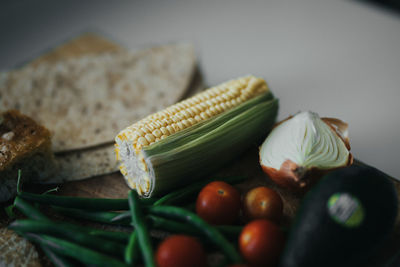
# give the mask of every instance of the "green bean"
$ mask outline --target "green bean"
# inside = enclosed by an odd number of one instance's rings
[[[159,200],[157,199],[159,198],[140,198],[139,200],[142,205],[153,205],[155,201]]]
[[[65,196],[61,196],[46,194],[36,194],[24,192],[19,192],[18,196],[26,200],[45,205],[50,205],[69,208],[73,208],[85,210],[99,211],[122,210],[129,210],[129,205],[127,199],[114,199],[92,198],[71,197]]]
[[[135,263],[138,259],[140,255],[140,251],[138,241],[137,231],[133,231],[130,235],[128,244],[125,249],[125,255],[124,253],[125,262],[130,265],[135,265]]]
[[[173,231],[177,231],[181,225],[185,228],[184,229],[188,228],[188,230],[191,229],[193,230],[193,228],[184,224],[165,219],[160,217],[154,216],[146,216],[147,220],[148,218],[152,224],[153,227],[159,229]],[[130,219],[132,217],[130,212],[122,212],[122,213],[111,220],[113,222]],[[165,227],[163,226],[168,226],[169,225],[172,227]]]
[[[162,217],[151,215],[147,215],[146,218],[151,224],[151,228],[163,230],[176,233],[183,233],[191,235],[196,235],[196,236],[200,235],[201,232],[187,224],[185,224],[181,222],[176,221],[167,219]],[[126,212],[124,212],[117,218],[120,219],[126,219],[128,215],[132,216]]]
[[[124,222],[129,221],[130,223],[131,216],[131,212],[129,211],[124,211],[126,212],[121,212],[117,215],[111,219],[111,223],[121,222],[122,221]]]
[[[108,231],[96,229],[92,229],[88,231],[88,234],[99,237],[109,240],[118,242],[126,244],[129,240],[129,233],[123,232],[112,231]]]
[[[60,196],[48,194],[36,194],[25,192],[19,192],[18,196],[26,200],[46,205],[58,206],[68,208],[74,208],[88,210],[99,211],[122,210],[129,210],[129,205],[127,199],[115,199],[93,198],[84,198],[78,197]],[[147,205],[153,204],[158,205],[165,203],[173,203],[201,189],[206,184],[212,181],[216,180],[216,178],[198,182],[187,187],[164,196],[164,197],[156,201],[152,198],[147,199],[143,198],[139,200],[142,204]],[[233,177],[217,178],[219,180],[225,181],[229,183],[237,183],[243,181],[245,177],[239,176],[231,176]]]
[[[53,209],[57,212],[66,216],[67,216],[79,219],[83,219],[95,222],[102,223],[113,224],[124,225],[128,226],[130,222],[131,221],[127,218],[117,219],[120,215],[121,214],[116,212],[98,211],[89,211],[71,208],[66,208],[53,206],[52,209]]]
[[[145,218],[143,217],[137,193],[135,191],[131,190],[128,197],[129,203],[132,219],[132,225],[137,233],[138,237],[138,242],[141,250],[145,265],[148,267],[156,267],[154,259],[152,246],[150,236],[145,222]],[[134,253],[133,249],[131,248],[129,253]],[[128,257],[129,259],[133,257]]]
[[[157,216],[149,215],[145,217],[151,221],[153,229],[154,228],[176,233],[181,233],[195,236],[202,237],[202,232],[197,228],[195,228],[190,225],[180,222],[163,218]],[[226,225],[213,226],[218,230],[226,237],[230,239],[237,239],[240,233],[243,228],[242,226]]]
[[[86,246],[105,253],[109,253],[116,256],[122,256],[123,254],[124,246],[116,242],[107,240],[102,238],[89,235],[84,229],[83,232],[81,227],[65,223],[58,223],[42,221],[28,220],[17,220],[10,224],[9,228],[15,231],[19,232],[39,234],[43,234],[55,237],[69,240],[81,245]]]
[[[19,197],[17,196],[14,201],[14,206],[18,208],[23,214],[29,218],[47,222],[51,221],[37,209]],[[65,257],[58,255],[50,250],[46,247],[42,245],[41,246],[42,249],[48,257],[56,266],[65,267],[73,266],[75,265],[65,258]]]
[[[72,217],[79,218],[90,219],[97,222],[104,223],[110,223],[110,218],[113,218],[118,215],[117,213],[105,212],[97,212],[83,211],[75,209],[70,209],[58,207],[52,207],[57,211],[65,215],[69,215]],[[39,212],[36,208],[17,196],[14,202],[16,207],[25,215],[29,218],[44,221],[50,221],[46,216]],[[98,236],[115,241],[123,242],[127,242],[129,238],[128,234],[120,232],[106,231],[103,230],[79,227],[81,231],[86,231],[91,235]],[[125,220],[127,225],[129,224],[129,220]],[[115,224],[122,222],[116,221]],[[78,226],[73,225],[77,228]]]
[[[44,215],[35,207],[30,204],[19,197],[17,196],[14,201],[14,205],[26,216],[31,219],[33,219],[45,221],[49,221],[51,220]]]
[[[223,181],[228,183],[233,184],[242,182],[245,178],[244,176],[229,176],[231,177],[217,178],[213,178],[200,181],[188,186],[170,193],[160,198],[159,200],[155,201],[153,205],[158,206],[158,205],[169,204],[173,204],[194,194],[195,193],[199,192],[204,186],[213,181],[220,180],[218,181]]]
[[[70,261],[70,260],[63,256],[57,254],[47,247],[45,246],[41,246],[42,249],[45,254],[51,261],[55,266],[60,267],[72,267],[76,266],[76,264]]]
[[[198,236],[202,232],[197,229],[190,226],[190,225],[175,221],[166,219],[158,216],[149,215],[145,217],[152,223],[152,227],[158,229],[176,233],[183,233],[191,235],[195,235]],[[219,225],[215,226],[222,234],[230,239],[236,239],[240,233],[243,227],[242,226],[228,225]],[[122,213],[113,219],[112,221],[117,220],[125,220],[130,217],[130,213],[126,212],[122,212]]]
[[[191,227],[190,225],[175,221],[166,219],[164,218],[151,215],[150,215],[145,218],[148,218],[152,224],[152,228],[159,229],[171,232],[178,233],[182,233],[192,235],[199,236],[201,232],[200,232],[195,228]]]
[[[88,265],[105,266],[127,266],[122,262],[114,258],[100,253],[86,247],[75,244],[74,243],[57,238],[45,235],[41,235],[26,233],[22,235],[29,240],[49,248],[56,253],[76,259]]]
[[[201,230],[204,235],[210,239],[210,241],[220,248],[232,263],[238,263],[242,261],[240,256],[232,244],[227,241],[223,235],[215,228],[208,224],[197,215],[182,208],[171,206],[152,206],[148,208],[148,212],[153,215],[161,216],[169,218],[173,218],[183,220]]]

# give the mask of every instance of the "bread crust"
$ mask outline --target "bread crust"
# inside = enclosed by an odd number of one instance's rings
[[[22,170],[22,178],[24,182],[32,177],[39,178],[48,176],[54,165],[54,157],[51,148],[51,135],[49,130],[38,124],[32,119],[16,110],[8,110],[0,115],[0,202],[6,201],[15,195],[16,191],[17,177],[18,170]]]
[[[45,152],[50,150],[51,140],[50,131],[43,126],[39,125],[32,119],[16,110],[10,110],[5,112],[1,115],[2,119],[2,123],[0,125],[0,172],[11,168],[15,163],[20,161],[24,158],[26,158],[38,152]]]

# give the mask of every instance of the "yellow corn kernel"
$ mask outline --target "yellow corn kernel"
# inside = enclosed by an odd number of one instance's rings
[[[142,147],[150,145],[157,141],[184,129],[222,113],[264,92],[269,90],[264,80],[253,76],[249,76],[226,82],[218,86],[211,88],[188,99],[180,102],[154,114],[148,116],[122,131],[117,137],[121,141],[128,139],[133,145],[136,155]]]

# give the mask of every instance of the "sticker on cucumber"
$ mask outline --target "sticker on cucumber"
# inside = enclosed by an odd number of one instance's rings
[[[337,223],[345,227],[352,228],[358,227],[363,221],[365,216],[365,212],[363,207],[359,199],[352,195],[348,193],[334,193],[329,199],[327,203],[328,212],[332,219]]]

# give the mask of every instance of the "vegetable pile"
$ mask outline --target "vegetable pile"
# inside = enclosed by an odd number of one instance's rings
[[[174,267],[187,266],[207,266],[206,248],[220,251],[224,255],[223,264],[243,264],[243,257],[250,264],[275,264],[279,258],[281,248],[275,244],[284,244],[284,235],[276,223],[264,219],[256,221],[259,225],[248,224],[243,230],[243,220],[240,216],[242,203],[240,193],[231,184],[243,182],[245,178],[240,176],[212,179],[196,183],[166,195],[158,199],[141,199],[135,191],[130,191],[128,199],[108,199],[69,197],[49,194],[33,194],[19,190],[13,206],[28,218],[14,221],[9,227],[25,238],[39,245],[52,262],[57,266],[75,266],[79,264],[102,266],[127,266],[142,263],[146,266]],[[40,210],[51,210],[52,217],[56,214],[66,217],[94,222],[92,227],[78,225],[74,223],[57,221],[45,215]],[[151,234],[152,230],[161,230],[173,234],[161,242]],[[100,224],[112,226],[112,230],[105,230],[95,226]],[[177,206],[189,203],[198,194],[196,205]],[[248,238],[264,230],[265,235],[255,238]],[[225,212],[218,213],[219,208],[225,208]],[[198,214],[191,211],[194,206]],[[271,255],[265,258],[265,254]]]

